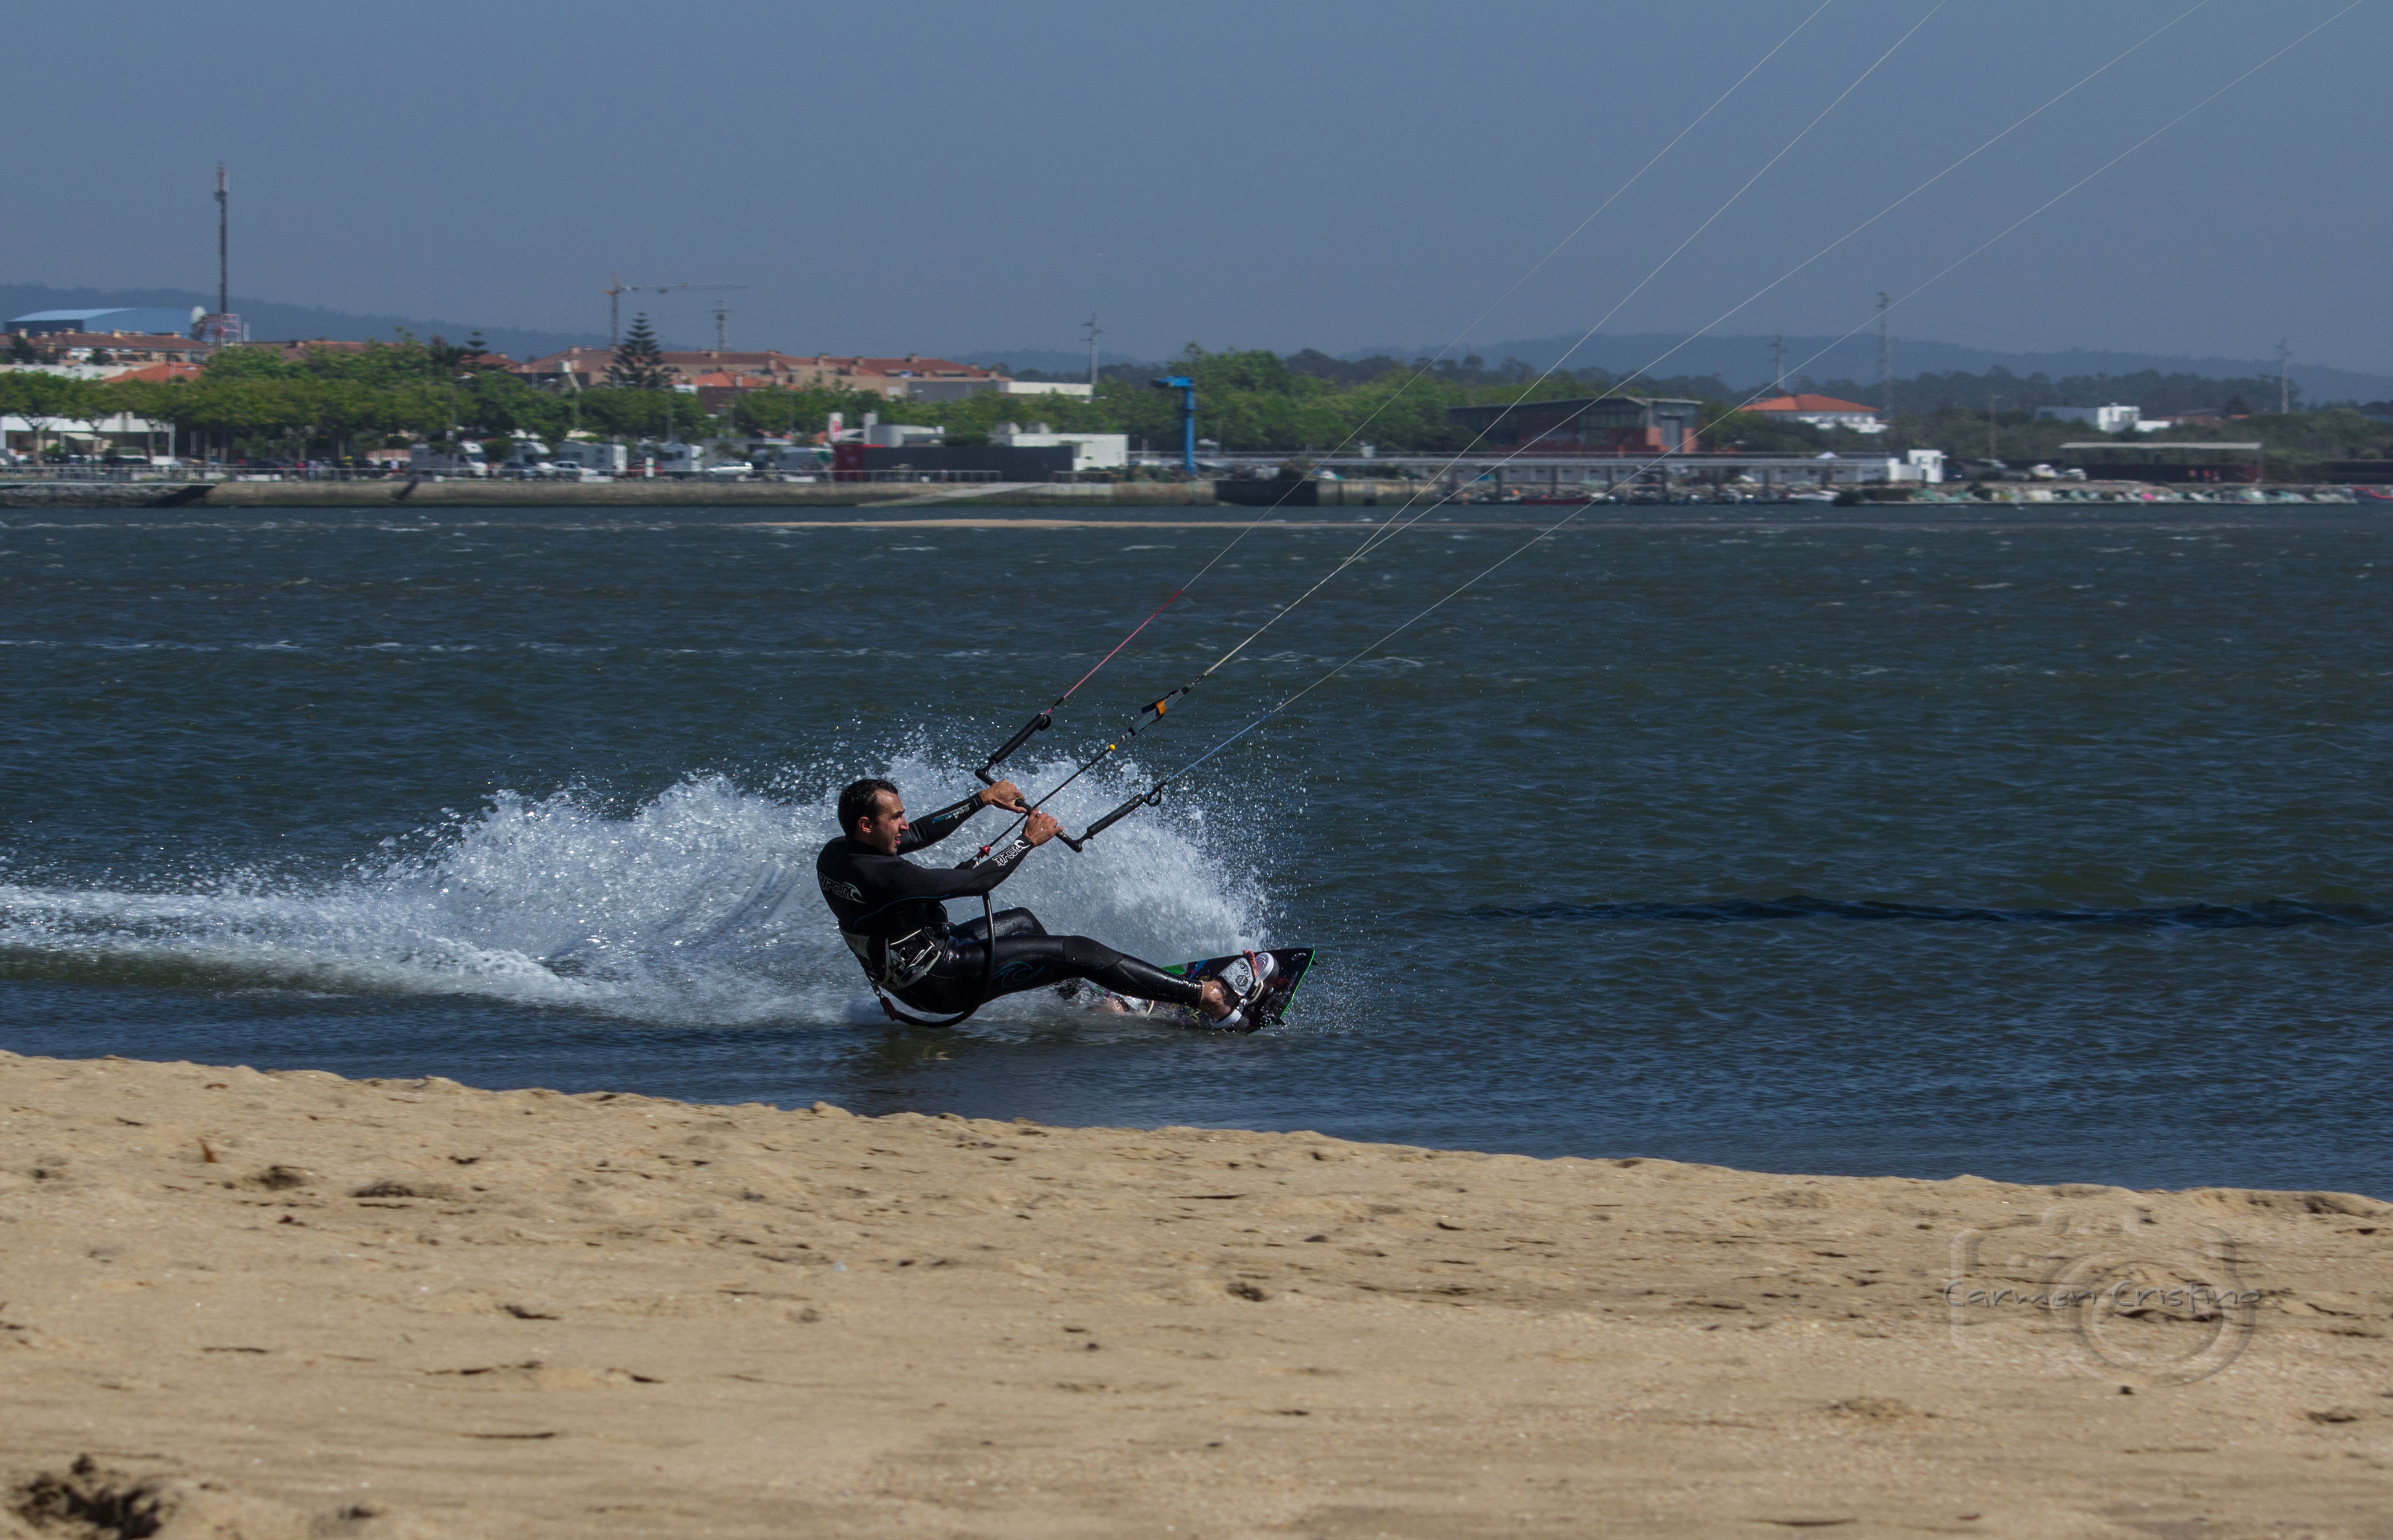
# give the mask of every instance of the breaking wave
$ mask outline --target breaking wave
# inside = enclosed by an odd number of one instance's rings
[[[744,788],[718,776],[691,776],[624,816],[610,814],[595,793],[499,794],[477,814],[425,834],[414,855],[380,854],[327,881],[262,879],[236,872],[168,890],[0,885],[0,976],[210,988],[268,988],[324,993],[477,996],[674,1025],[882,1020],[815,887],[813,855],[836,829],[831,790],[797,800]],[[1084,933],[1158,962],[1262,945],[1268,906],[1231,819],[1208,823],[1203,805],[1184,803],[1124,820],[1079,856],[1053,844],[1003,885],[1000,904],[1034,907],[1051,931]],[[959,796],[969,780],[951,767],[904,755],[880,771],[909,790],[909,807],[925,810]],[[1119,803],[1138,777],[1127,763],[1101,784],[1084,781],[1049,804],[1072,828]],[[987,813],[920,859],[950,865],[1005,825]],[[988,1014],[1024,1016],[1066,1009],[1044,992],[992,1003]],[[1026,786],[1053,784],[1058,767],[1041,763],[1018,776]]]

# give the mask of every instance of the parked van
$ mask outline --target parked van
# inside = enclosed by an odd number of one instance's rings
[[[550,462],[550,450],[544,442],[536,438],[517,436],[510,438],[507,455],[497,469],[499,476],[513,477],[529,477],[543,475]]]
[[[827,446],[791,445],[773,447],[775,451],[756,462],[761,474],[787,480],[810,481],[827,476],[832,456],[832,450]]]
[[[556,464],[575,466],[584,474],[621,475],[628,469],[630,458],[628,448],[621,443],[569,439],[556,446],[553,458]]]
[[[486,476],[490,472],[482,444],[468,440],[446,450],[431,445],[413,445],[409,450],[408,470],[413,475],[471,476]]]
[[[650,448],[649,451],[654,457],[656,472],[660,475],[693,475],[703,471],[706,458],[703,447],[675,440]]]

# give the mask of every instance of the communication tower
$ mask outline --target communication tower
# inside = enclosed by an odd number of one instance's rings
[[[229,311],[229,187],[226,166],[220,162],[216,175],[214,198],[218,206],[218,246],[219,267],[218,301],[216,311],[201,318],[198,340],[217,346],[247,342],[246,327],[241,317]]]

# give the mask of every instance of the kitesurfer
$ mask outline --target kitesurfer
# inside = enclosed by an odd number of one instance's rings
[[[837,804],[842,834],[827,842],[817,858],[818,882],[844,939],[877,985],[915,1010],[942,1014],[967,1011],[987,998],[1083,978],[1119,995],[1190,1007],[1221,1023],[1245,1003],[1216,978],[1196,984],[1083,936],[1049,934],[1027,907],[994,912],[994,959],[984,919],[951,925],[944,900],[985,895],[1013,873],[1026,855],[1061,831],[1058,819],[1027,806],[1015,784],[1004,780],[911,822],[895,784],[870,777],[844,788]],[[974,865],[949,868],[922,868],[903,857],[948,838],[983,807],[1028,814],[1022,834]]]

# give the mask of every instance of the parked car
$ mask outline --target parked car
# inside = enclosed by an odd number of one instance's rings
[[[737,480],[745,479],[752,474],[752,467],[744,463],[728,463],[706,467],[701,474],[708,480]]]

